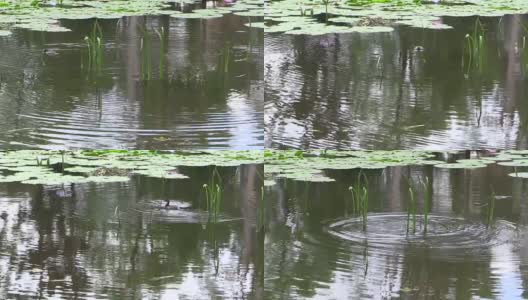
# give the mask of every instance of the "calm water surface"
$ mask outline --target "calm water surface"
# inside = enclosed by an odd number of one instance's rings
[[[210,168],[185,168],[181,171],[193,178],[188,180],[173,180],[163,185],[162,180],[137,177],[128,183],[88,184],[51,187],[5,184],[0,185],[0,299],[61,298],[78,299],[260,299],[263,292],[263,271],[262,237],[257,234],[255,221],[256,201],[260,196],[262,165],[249,165],[238,168],[219,169],[225,184],[220,222],[216,224],[208,224],[198,202],[203,201],[202,185],[209,181]],[[190,208],[180,210],[160,208],[163,199],[173,199],[172,203],[188,204]]]
[[[119,20],[99,20],[103,33],[103,61],[100,71],[88,70],[88,55],[84,38],[92,32],[94,20],[64,20],[62,24],[73,31],[68,33],[47,33],[15,30],[13,35],[0,38],[0,144],[2,148],[88,149],[115,148],[168,149],[257,149],[263,147],[263,30],[246,28],[247,18],[228,14],[221,18],[206,20],[188,20],[168,17],[130,17]],[[150,36],[149,55],[141,51],[144,27]],[[150,80],[142,80],[142,71],[147,70],[142,64],[150,59]],[[166,30],[164,51],[156,31]],[[166,57],[162,63],[159,57]]]
[[[278,185],[266,188],[266,197],[270,202],[268,229],[265,241],[265,299],[383,299],[392,298],[415,299],[475,299],[479,298],[516,299],[528,297],[528,207],[525,200],[528,195],[528,181],[507,176],[514,169],[491,164],[486,168],[470,170],[454,170],[425,167],[396,167],[377,171],[365,170],[369,181],[369,210],[366,233],[362,231],[361,222],[352,214],[349,187],[356,181],[359,171],[328,171],[329,175],[338,181],[330,183],[308,183],[283,180]],[[423,219],[418,217],[416,233],[406,233],[406,208],[409,200],[408,181],[416,184],[428,176],[432,189],[428,233],[423,234]],[[487,208],[493,194],[495,199],[494,222],[487,226]],[[423,209],[424,190],[418,188],[415,194],[419,215]]]
[[[391,33],[359,34],[331,34],[320,36],[265,34],[265,106],[266,146],[276,148],[327,149],[458,149],[527,148],[526,129],[528,107],[525,101],[528,95],[526,50],[522,48],[524,36],[528,36],[522,24],[527,24],[528,20],[525,16],[507,16],[503,18],[480,18],[486,30],[484,69],[467,72],[462,66],[463,47],[465,35],[473,30],[476,18],[444,18],[444,22],[455,27],[450,30],[435,30],[401,27]]]

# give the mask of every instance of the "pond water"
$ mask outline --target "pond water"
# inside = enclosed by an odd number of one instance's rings
[[[475,29],[476,17],[443,17],[442,22],[454,28],[444,30],[399,26],[391,33],[365,33],[327,34],[318,36],[265,33],[265,106],[266,146],[274,148],[319,149],[430,149],[435,150],[454,149],[527,148],[526,127],[528,107],[525,100],[528,94],[526,71],[527,61],[525,42],[527,17],[523,15],[509,15],[502,18],[483,17],[479,19],[485,30],[485,47],[482,68],[463,68],[465,36]]]
[[[204,197],[201,186],[209,180],[213,168],[180,168],[191,179],[163,181],[158,179],[135,176],[128,183],[76,184],[56,186],[26,185],[18,183],[0,184],[0,299],[50,298],[105,299],[260,299],[263,292],[263,257],[262,236],[256,230],[256,205],[261,196],[262,181],[258,174],[262,172],[262,165],[244,165],[237,168],[218,168],[224,184],[223,201],[218,222],[209,224],[200,203]],[[172,199],[170,208],[164,208],[164,199]]]
[[[487,167],[475,169],[448,169],[429,166],[390,167],[383,170],[328,170],[324,173],[337,181],[320,183],[278,179],[277,184],[267,187],[265,196],[269,203],[267,229],[265,240],[265,299],[360,299],[415,298],[468,299],[485,298],[508,299],[525,298],[528,294],[526,288],[528,280],[528,217],[528,207],[525,200],[528,194],[528,180],[507,176],[515,169],[490,163]],[[355,184],[359,175],[364,173],[368,179],[368,212],[365,232],[361,217],[354,213],[349,187]],[[409,181],[415,187],[413,196],[417,203],[416,229],[407,228],[407,209],[410,205]],[[429,199],[428,230],[424,232],[424,219],[425,199]],[[421,188],[419,182],[425,182],[429,179],[429,189]],[[493,203],[494,209],[491,214],[489,208]]]
[[[211,19],[185,19],[168,16],[137,16],[98,21],[102,31],[102,62],[98,68],[89,68],[87,44],[84,38],[92,34],[94,20],[62,20],[61,25],[72,32],[46,32],[12,29],[12,34],[0,39],[0,146],[4,148],[81,149],[123,148],[146,149],[255,149],[263,148],[263,30],[244,26],[249,17],[227,14],[222,17]],[[160,40],[157,32],[165,32]]]

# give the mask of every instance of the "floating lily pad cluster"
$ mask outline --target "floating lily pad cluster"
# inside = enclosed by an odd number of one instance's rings
[[[221,17],[225,14],[232,12],[244,16],[263,16],[262,0],[241,0],[232,5],[213,8],[198,9],[188,12],[176,11],[174,4],[189,5],[197,3],[193,0],[147,0],[107,1],[97,0],[83,1],[63,0],[61,5],[51,5],[51,1],[15,0],[0,0],[0,36],[9,35],[10,31],[6,28],[21,28],[38,31],[59,32],[72,31],[62,26],[59,20],[64,19],[89,19],[93,18],[104,19],[117,19],[127,16],[160,15],[169,15],[176,18],[190,18],[207,19]]]
[[[388,167],[407,166],[432,165],[436,168],[449,169],[470,169],[483,168],[491,164],[495,164],[517,168],[522,167],[528,167],[528,151],[520,150],[504,151],[492,156],[484,156],[472,159],[460,159],[453,162],[447,162],[436,159],[437,155],[433,152],[408,150],[389,151],[291,151],[265,151],[265,163],[264,170],[266,179],[265,186],[275,185],[275,178],[286,178],[299,181],[320,182],[328,182],[335,181],[333,178],[326,176],[324,170],[373,169],[384,169]],[[513,177],[528,178],[528,172],[518,172],[516,168],[514,173],[508,174]]]
[[[493,17],[499,17],[508,14],[528,14],[528,2],[524,0],[442,0],[437,3],[425,1],[421,5],[414,0],[409,0],[375,1],[361,5],[355,5],[351,2],[335,0],[329,0],[328,5],[322,0],[285,0],[269,2],[265,10],[266,24],[263,25],[265,32],[284,32],[288,34],[295,34],[318,35],[333,33],[362,32],[391,32],[394,26],[407,26],[432,29],[448,29],[453,28],[441,20],[445,16],[458,17],[474,16]]]
[[[425,151],[405,151],[400,151],[309,151],[305,152],[299,151],[265,151],[265,164],[264,169],[267,180],[266,185],[271,185],[274,183],[269,178],[287,178],[302,181],[320,182],[335,181],[335,180],[325,175],[323,170],[362,169],[383,169],[392,166],[419,165],[434,165],[444,162],[432,159],[436,156],[434,153]]]
[[[21,182],[27,184],[56,184],[98,182],[127,182],[133,174],[151,177],[170,179],[184,179],[189,177],[178,172],[177,168],[183,166],[238,166],[244,164],[258,164],[263,162],[262,151],[215,151],[195,152],[161,153],[150,151],[122,151],[118,150],[98,151],[80,151],[68,152],[19,150],[21,151],[0,152],[0,182]]]

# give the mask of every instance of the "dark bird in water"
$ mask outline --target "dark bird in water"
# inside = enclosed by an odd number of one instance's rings
[[[190,203],[182,202],[182,201],[166,199],[164,207],[167,209],[171,209],[182,210],[191,208],[191,204]],[[176,202],[171,205],[171,201]]]

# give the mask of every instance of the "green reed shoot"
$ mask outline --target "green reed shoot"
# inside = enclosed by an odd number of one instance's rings
[[[62,160],[61,167],[61,172],[64,172],[65,166],[65,158],[66,150],[59,150],[59,152],[61,155],[61,162]]]
[[[466,73],[470,73],[469,72],[471,68],[477,69],[478,71],[482,71],[483,66],[484,62],[484,58],[486,53],[485,44],[486,39],[484,29],[482,24],[477,17],[474,28],[473,32],[466,34],[464,44],[464,53],[462,63],[467,69]]]
[[[369,202],[368,185],[368,180],[366,176],[363,172],[360,172],[357,179],[357,182],[353,185],[348,188],[351,193],[353,214],[357,214],[361,217],[363,225],[363,229],[365,232],[367,225],[368,203]]]
[[[417,209],[417,200],[415,196],[416,195],[417,187],[407,178],[409,196],[407,206],[406,230],[407,234],[411,228],[413,233],[417,232],[416,231]],[[429,213],[430,209],[431,197],[432,194],[430,182],[427,176],[424,181],[420,180],[420,185],[423,189],[424,196],[423,201],[423,214],[424,234],[426,234],[428,229]]]
[[[528,28],[524,23],[520,22],[522,28],[523,28],[525,35],[523,35],[522,42],[522,43],[519,50],[521,54],[522,65],[522,69],[524,73],[525,72],[528,71],[528,51],[526,38],[526,34],[528,34]]]
[[[216,168],[215,168],[210,179],[208,183],[204,184],[203,187],[206,197],[206,209],[209,215],[209,220],[215,222],[217,221],[217,217],[220,210],[222,199],[222,191],[223,193],[222,186],[221,177]]]
[[[156,30],[156,35],[157,33],[160,43],[160,50],[159,71],[159,78],[162,79],[164,78],[165,69],[166,61],[166,52],[165,54],[167,47],[167,32],[163,26],[160,31]]]
[[[223,69],[224,73],[228,73],[229,69],[229,64],[231,56],[231,48],[229,43],[228,41],[225,45],[224,50],[224,58]]]
[[[409,203],[407,207],[407,224],[406,229],[407,233],[409,232],[410,222],[412,219],[412,229],[414,234],[416,231],[416,200],[414,196],[414,189],[412,185],[410,185],[408,190],[409,192]]]
[[[96,20],[90,34],[84,38],[87,46],[88,58],[87,68],[90,70],[100,71],[103,63],[103,43],[102,45],[103,36],[102,29]]]
[[[431,198],[432,193],[431,192],[431,187],[430,182],[428,177],[427,176],[425,180],[422,184],[424,188],[424,206],[423,210],[424,218],[424,233],[427,233],[428,224],[429,210],[429,205]]]
[[[487,228],[492,224],[494,219],[495,201],[496,197],[493,188],[491,188],[491,195],[488,202],[487,217],[487,222],[486,226]]]
[[[325,22],[328,22],[328,7],[330,3],[330,0],[322,0],[323,4],[325,7]]]
[[[140,41],[141,68],[141,80],[150,80],[152,73],[152,62],[150,50],[151,50],[151,36],[149,32],[144,28],[139,28],[143,35]]]
[[[260,200],[258,206],[258,218],[257,231],[260,232],[264,231],[265,217],[265,209],[264,187],[261,187],[261,195]]]

